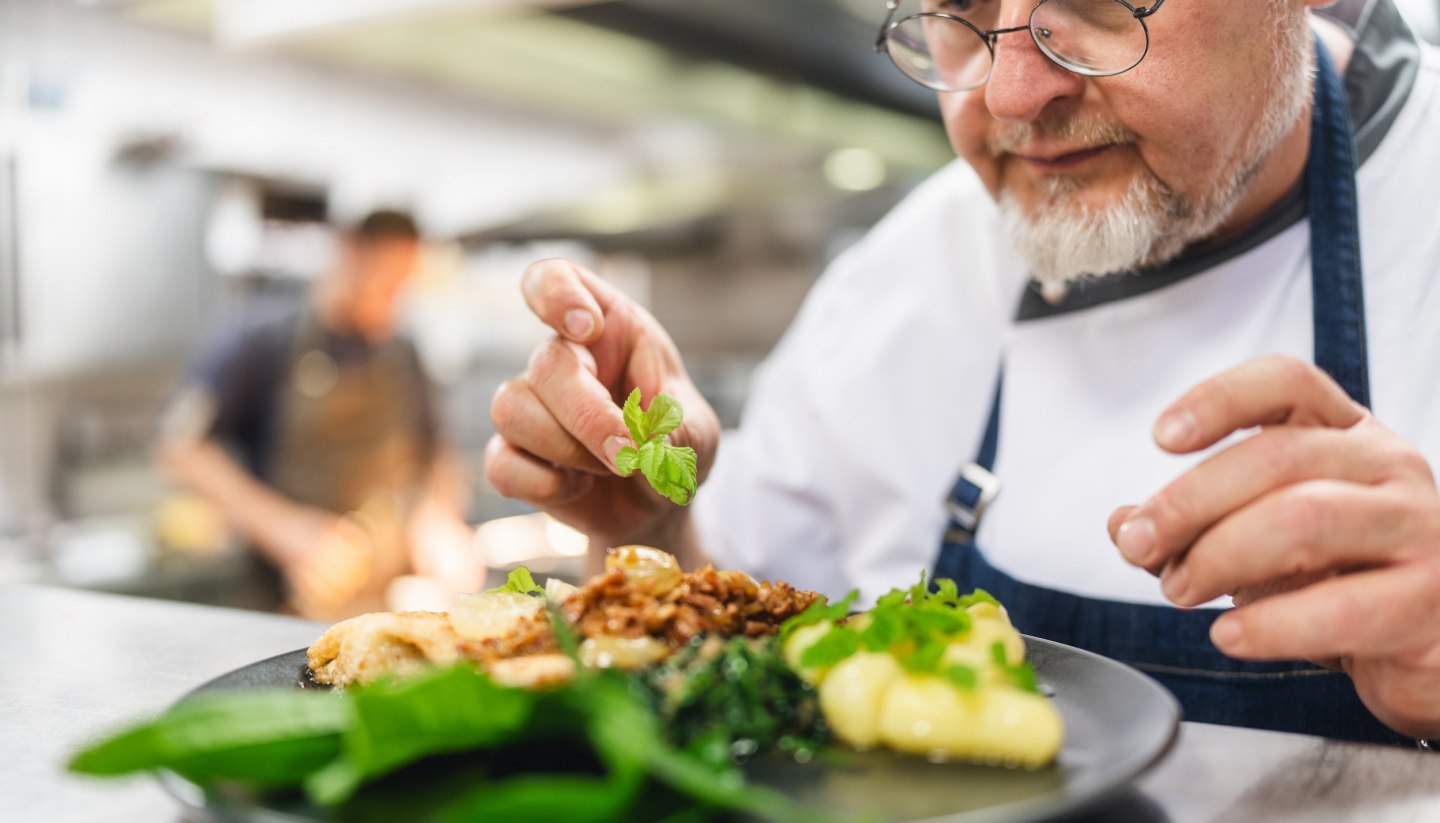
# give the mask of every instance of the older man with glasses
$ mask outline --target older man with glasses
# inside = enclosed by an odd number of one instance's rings
[[[1431,467],[1440,450],[1440,219],[1440,55],[1412,35],[1390,0],[1328,4],[1317,0],[927,0],[914,9],[889,0],[877,45],[907,76],[937,91],[950,141],[961,159],[926,182],[827,272],[757,380],[742,428],[724,440],[666,333],[648,313],[590,274],[562,260],[535,264],[522,280],[529,306],[557,332],[495,397],[487,473],[496,487],[588,532],[597,547],[643,541],[837,594],[856,586],[870,597],[925,570],[998,595],[1023,631],[1107,654],[1151,672],[1178,694],[1189,719],[1407,744],[1440,735],[1440,507]],[[674,440],[696,447],[703,484],[693,511],[676,507],[614,470],[614,454],[629,441],[617,402],[635,386],[680,397],[688,413]]]

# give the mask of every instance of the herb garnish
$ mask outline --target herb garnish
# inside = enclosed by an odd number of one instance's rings
[[[840,623],[859,594],[855,590],[833,605],[814,604],[782,626],[782,638],[788,639],[798,628],[829,621],[832,627],[801,652],[799,664],[807,669],[830,667],[862,650],[891,653],[908,673],[940,676],[961,688],[975,688],[979,682],[978,673],[970,666],[942,662],[949,643],[971,631],[972,619],[966,609],[978,603],[998,604],[995,598],[981,588],[961,596],[953,579],[939,579],[931,589],[923,571],[917,584],[907,589],[894,589],[879,598],[874,608],[851,623]],[[1034,670],[1026,663],[1008,664],[1003,643],[996,643],[991,651],[993,660],[1019,690],[1037,692]]]
[[[658,394],[652,399],[649,409],[642,411],[640,407],[641,393],[638,387],[631,392],[622,409],[624,420],[636,446],[623,446],[616,456],[616,468],[623,476],[630,476],[638,468],[656,491],[678,505],[687,505],[693,498],[697,485],[697,454],[692,448],[672,445],[665,437],[680,426],[683,420],[683,409],[676,399],[665,393]]]
[[[506,584],[489,590],[485,593],[517,593],[531,595],[544,595],[545,589],[537,584],[527,567],[519,566],[508,573]]]

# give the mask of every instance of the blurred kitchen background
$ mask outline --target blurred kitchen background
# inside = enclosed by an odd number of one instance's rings
[[[235,582],[236,545],[206,508],[171,488],[152,470],[147,452],[159,413],[202,335],[255,295],[298,304],[333,252],[332,226],[382,206],[411,210],[433,242],[406,308],[406,325],[443,392],[446,430],[463,455],[472,490],[467,515],[496,565],[547,554],[572,559],[579,544],[486,488],[479,455],[490,434],[489,396],[546,334],[521,303],[517,280],[526,263],[559,253],[587,263],[649,306],[675,337],[696,380],[728,425],[736,422],[752,369],[774,344],[822,267],[916,183],[950,158],[931,95],[905,79],[871,48],[884,8],[881,0],[0,0],[0,582],[34,581],[208,602],[244,604]],[[1415,25],[1433,39],[1440,30],[1440,0],[1401,0]]]

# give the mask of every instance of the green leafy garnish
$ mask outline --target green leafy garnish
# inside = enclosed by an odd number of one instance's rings
[[[818,668],[830,666],[856,653],[861,647],[861,635],[852,629],[842,626],[835,626],[803,651],[800,660],[801,665],[808,668]]]
[[[893,589],[879,598],[872,609],[852,621],[842,623],[859,593],[854,591],[833,605],[816,602],[781,626],[782,643],[802,627],[829,622],[833,626],[800,653],[800,665],[807,668],[822,668],[834,665],[862,650],[890,653],[908,673],[939,676],[962,688],[973,688],[979,683],[979,673],[970,666],[946,664],[943,657],[949,644],[972,630],[972,617],[966,609],[981,602],[999,606],[999,602],[982,588],[961,596],[953,579],[938,579],[931,587],[923,571],[915,586]],[[1031,692],[1038,691],[1034,671],[1027,663],[1009,664],[1003,643],[995,643],[990,650],[994,664],[1016,688]]]
[[[487,590],[487,593],[507,593],[511,592],[525,594],[535,594],[544,595],[545,589],[536,584],[528,568],[521,566],[509,572],[506,583],[501,586]]]
[[[1004,642],[996,641],[991,645],[991,656],[997,667],[1003,671],[1017,689],[1033,693],[1039,693],[1038,685],[1036,676],[1032,667],[1027,663],[1009,664]]]
[[[388,679],[335,694],[285,689],[207,694],[184,701],[155,720],[129,729],[74,755],[69,769],[90,775],[114,775],[168,768],[209,789],[300,790],[337,819],[454,821],[551,819],[594,823],[691,815],[705,821],[723,809],[775,820],[835,820],[833,816],[806,811],[778,793],[746,783],[734,762],[703,759],[667,740],[666,725],[627,676],[612,670],[593,671],[563,686],[536,692],[502,686],[465,664],[398,680]],[[729,672],[740,662],[766,666],[764,682],[733,683],[726,705],[747,688],[775,691],[756,704],[742,729],[749,735],[773,727],[776,733],[791,731],[772,704],[788,696],[794,684],[767,676],[784,668],[771,651],[737,648],[708,671]],[[718,691],[701,695],[712,723]]]
[[[661,393],[653,398],[647,411],[640,408],[641,393],[638,387],[631,392],[622,409],[623,418],[636,446],[623,446],[616,456],[616,468],[623,476],[629,476],[639,469],[655,490],[678,505],[687,505],[693,498],[697,485],[697,454],[692,448],[672,445],[665,437],[679,427],[683,420],[683,410],[679,402],[669,394]]]
[[[798,629],[823,622],[832,622],[840,620],[848,616],[853,605],[859,597],[859,589],[850,591],[844,598],[831,604],[821,599],[816,599],[801,613],[792,617],[782,625],[780,635],[782,644]]]

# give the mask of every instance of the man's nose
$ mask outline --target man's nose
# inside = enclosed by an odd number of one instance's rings
[[[1059,66],[1043,54],[1027,30],[1000,35],[996,43],[993,66],[985,91],[985,104],[990,115],[1000,122],[1032,122],[1054,100],[1067,97],[1079,97],[1085,90],[1085,78]],[[1013,25],[1024,25],[1028,20],[1016,20]]]

